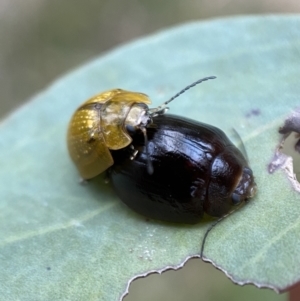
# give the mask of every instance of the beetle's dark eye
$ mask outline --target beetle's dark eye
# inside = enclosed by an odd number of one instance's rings
[[[246,167],[245,166],[244,171],[245,173],[251,176],[253,175],[253,173],[251,169]]]
[[[235,193],[233,193],[232,196],[232,201],[233,205],[237,205],[241,202],[241,198],[240,195],[239,195]]]

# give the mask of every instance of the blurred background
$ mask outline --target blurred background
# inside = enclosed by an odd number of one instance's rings
[[[250,1],[242,0],[187,0],[183,1],[177,0],[170,1],[152,0],[85,0],[0,0],[0,119],[31,96],[41,90],[62,74],[78,66],[113,47],[151,33],[183,22],[234,15],[249,14],[284,13],[300,13],[300,0],[254,0]]]
[[[250,1],[242,0],[187,0],[183,1],[175,0],[171,1],[153,0],[85,0],[0,0],[0,118],[2,118],[30,97],[46,87],[54,80],[63,74],[112,48],[137,38],[171,26],[190,21],[245,14],[300,13],[300,0],[294,0],[254,0]],[[130,288],[130,294],[126,297],[125,301],[168,300],[225,300],[285,300],[289,297],[285,295],[279,296],[268,290],[260,290],[251,286],[239,287],[231,283],[224,274],[199,260],[193,259],[182,270],[166,272],[161,275],[152,275],[144,279],[137,280]]]

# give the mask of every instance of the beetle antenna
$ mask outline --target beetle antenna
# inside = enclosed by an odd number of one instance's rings
[[[200,254],[200,258],[203,259],[203,255],[205,243],[208,235],[211,230],[220,222],[232,214],[238,209],[240,208],[239,205],[238,207],[231,211],[225,215],[216,220],[215,222],[211,224],[205,233],[204,237],[202,241],[201,249]]]
[[[150,158],[148,145],[149,145],[148,141],[147,132],[145,127],[142,127],[141,130],[144,136],[144,140],[146,152],[147,164],[147,170],[148,174],[152,175],[154,171],[154,169],[151,161]]]
[[[216,78],[216,76],[210,76],[198,80],[191,84],[187,86],[183,89],[161,105],[156,108],[150,110],[152,116],[160,115],[165,113],[168,109],[166,106],[172,101],[179,96],[191,88],[205,81]]]
[[[203,82],[204,81],[211,80],[209,79],[214,79],[217,77],[215,76],[209,76],[211,77],[207,77],[200,79],[193,83],[189,85],[183,89],[175,95],[172,97],[161,106],[165,106],[179,96],[191,88]]]

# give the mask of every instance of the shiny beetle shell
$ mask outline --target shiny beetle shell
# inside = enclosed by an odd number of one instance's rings
[[[144,137],[137,132],[133,137],[132,145],[138,152],[133,161],[129,158],[132,151],[130,146],[118,151],[111,151],[114,159],[114,164],[108,171],[109,177],[119,198],[132,209],[141,214],[150,218],[172,222],[189,223],[199,222],[204,213],[216,217],[221,217],[231,211],[233,207],[254,196],[256,190],[256,186],[252,172],[246,160],[240,150],[232,144],[223,131],[213,126],[177,116],[167,115],[154,117],[152,126],[147,127],[148,145],[146,150]],[[151,176],[147,171],[147,161],[149,156],[152,163],[154,172]]]
[[[128,133],[127,128],[134,128],[146,127],[150,121],[151,117],[147,115],[148,109],[147,105],[151,103],[150,99],[144,94],[132,92],[120,89],[113,89],[97,95],[83,103],[76,111],[70,121],[67,136],[67,141],[69,153],[83,179],[89,179],[94,177],[101,173],[114,164],[110,150],[118,150],[127,146],[132,142],[132,138]]]
[[[144,136],[144,140],[147,141],[147,128],[152,122],[155,116],[164,114],[167,109],[167,104],[192,87],[204,81],[217,78],[215,76],[211,76],[200,79],[186,87],[160,106],[156,108],[149,109],[147,105],[151,103],[150,99],[145,94],[118,89],[109,90],[93,97],[87,101],[77,109],[70,121],[67,136],[67,141],[69,153],[71,158],[75,164],[82,178],[87,179],[93,178],[106,170],[114,164],[111,151],[123,149],[132,142],[132,135],[137,131],[142,132]],[[151,161],[148,159],[148,172],[153,173]]]

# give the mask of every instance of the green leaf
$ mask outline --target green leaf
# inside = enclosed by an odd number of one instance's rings
[[[188,84],[204,76],[215,75],[219,78],[188,91],[170,105],[171,113],[179,114],[218,126],[230,134],[233,127],[237,130],[245,144],[258,186],[258,194],[251,202],[216,226],[207,237],[204,253],[205,257],[227,273],[234,281],[242,284],[251,283],[281,291],[300,280],[300,196],[292,187],[284,171],[280,169],[270,175],[268,168],[280,139],[278,129],[292,110],[299,106],[300,16],[270,16],[226,19],[192,23],[171,29],[116,49],[59,80],[5,120],[0,126],[0,177],[1,181],[0,202],[0,294],[4,300],[117,300],[125,293],[127,284],[131,278],[152,271],[178,266],[188,257],[199,254],[203,236],[209,224],[204,222],[194,226],[178,225],[146,220],[123,205],[101,176],[86,185],[80,185],[78,173],[68,157],[65,140],[67,126],[71,115],[78,106],[89,97],[104,90],[118,87],[147,94],[153,99],[153,106],[157,106]]]

